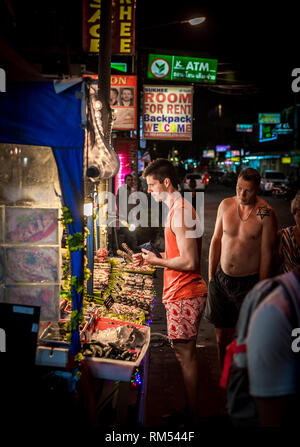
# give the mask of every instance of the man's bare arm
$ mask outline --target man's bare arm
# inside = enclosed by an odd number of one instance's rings
[[[215,273],[220,259],[221,253],[221,243],[223,232],[223,226],[222,222],[223,216],[223,211],[224,205],[222,201],[218,209],[217,217],[215,225],[214,233],[212,238],[209,250],[209,258],[208,277],[209,281],[212,279]]]
[[[174,220],[179,219],[177,220],[183,223],[180,225],[172,225],[172,230],[176,236],[176,240],[180,255],[174,258],[168,259],[162,258],[158,258],[150,252],[143,250],[144,255],[143,256],[146,262],[152,265],[164,267],[180,271],[192,271],[196,270],[199,266],[200,262],[200,254],[198,253],[197,238],[188,238],[186,234],[193,231],[193,228],[188,228],[184,223],[184,219],[178,220],[182,218],[182,209],[180,209],[175,211],[174,216]]]
[[[271,277],[273,272],[273,264],[276,257],[276,250],[277,228],[278,228],[276,216],[274,212],[271,208],[266,208],[267,211],[263,212],[264,213],[263,222],[262,234],[261,245],[260,268],[259,275],[260,280],[262,280]]]

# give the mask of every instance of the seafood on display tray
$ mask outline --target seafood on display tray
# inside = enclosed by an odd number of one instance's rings
[[[130,273],[122,272],[122,276],[116,278],[110,291],[110,295],[113,297],[114,302],[121,303],[128,306],[134,306],[141,309],[145,312],[146,317],[149,316],[152,304],[154,297],[154,288],[152,278],[145,280],[142,275],[137,275]]]
[[[109,344],[121,349],[134,349],[141,348],[145,342],[145,336],[142,328],[138,328],[135,326],[128,324],[116,327],[112,327],[102,330],[96,330],[92,337],[92,341],[100,342],[105,344]]]
[[[128,263],[125,265],[123,265],[120,263],[119,267],[123,268],[126,271],[130,271],[138,273],[154,273],[154,269],[153,267],[148,265],[136,266],[132,263]]]
[[[82,349],[82,353],[84,356],[91,357],[108,358],[117,360],[134,361],[137,359],[139,353],[146,342],[146,338],[144,328],[140,327],[138,328],[132,325],[127,324],[121,326],[108,328],[104,330],[98,330],[93,333],[92,340],[88,343],[84,343]]]
[[[100,342],[91,342],[83,344],[82,352],[83,356],[88,357],[102,358],[106,358],[124,361],[135,361],[137,357],[137,352],[124,349],[120,349],[116,347],[112,346],[106,345]]]
[[[138,324],[142,324],[145,323],[145,312],[139,308],[134,306],[130,306],[116,302],[115,301],[109,309],[104,305],[97,306],[97,315],[113,319],[117,319],[127,321],[131,321]]]
[[[148,325],[155,297],[154,285],[152,275],[131,272],[120,267],[121,262],[115,262],[115,258],[106,260],[106,253],[102,251],[98,255],[99,262],[94,262],[93,279],[93,291],[91,295],[83,295],[83,322],[80,326],[81,354],[94,377],[113,380],[130,381],[134,369],[139,366],[148,349],[150,341],[150,329]],[[40,333],[38,351],[38,364],[63,367],[67,364],[69,349],[66,330],[66,323],[70,321],[72,313],[72,306],[69,293],[61,290],[61,303],[60,308],[61,320],[57,323],[49,323]],[[130,257],[129,247],[122,247]]]
[[[110,275],[110,268],[109,264],[105,264],[95,263],[95,265],[93,275],[93,285],[94,289],[99,290],[103,290],[108,286]]]
[[[97,251],[97,259],[99,263],[107,263],[108,261],[108,250],[104,248],[102,248]]]
[[[91,302],[84,302],[83,309],[83,315],[93,315],[97,317],[99,316],[114,319],[132,322],[138,324],[145,324],[145,312],[140,308],[134,306],[130,306],[116,302],[115,301],[109,309],[103,304],[98,304]],[[72,305],[70,301],[62,300],[60,308],[61,316],[63,318],[65,318],[71,314],[72,310]]]

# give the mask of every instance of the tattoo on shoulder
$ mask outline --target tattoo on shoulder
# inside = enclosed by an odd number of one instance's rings
[[[257,216],[260,216],[262,221],[265,218],[263,217],[270,216],[271,210],[271,208],[269,208],[266,206],[260,206],[259,208],[258,206]]]

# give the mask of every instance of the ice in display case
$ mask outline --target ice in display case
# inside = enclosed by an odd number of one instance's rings
[[[59,221],[60,213],[60,189],[56,164],[51,148],[6,144],[0,144],[0,284],[3,288],[0,298],[1,302],[40,306],[40,321],[58,321],[60,317],[59,305],[60,299],[61,259],[61,249],[60,244],[62,232]]]
[[[61,193],[56,164],[51,147],[19,145],[0,143],[0,204],[8,206],[51,207],[56,208],[60,207],[60,201],[59,196]]]
[[[59,258],[58,260],[59,252],[58,247],[49,248],[39,247],[32,247],[20,248],[10,247],[6,249],[6,284],[21,283],[19,282],[28,283],[26,282],[33,283],[37,282],[48,283],[58,283],[59,275],[58,269],[59,263]]]
[[[140,365],[149,347],[150,341],[150,328],[147,326],[140,325],[127,322],[98,317],[95,323],[95,331],[105,331],[110,328],[120,328],[123,326],[129,326],[139,329],[144,334],[144,341],[142,345],[135,349],[136,357],[134,361],[119,360],[108,358],[86,357],[85,361],[91,372],[95,378],[104,379],[117,380],[126,382],[130,381],[134,369]]]
[[[54,367],[66,368],[68,362],[69,344],[66,339],[66,330],[65,326],[68,321],[70,321],[70,317],[62,319],[58,322],[43,323],[45,324],[40,326],[38,346],[36,352],[36,357],[35,364],[40,365]],[[82,342],[87,341],[90,339],[92,328],[93,328],[94,316],[90,315],[91,316],[84,316],[84,322],[80,327],[80,338]]]
[[[13,207],[2,206],[2,229],[3,239],[0,248],[0,281],[4,286],[4,294],[0,299],[6,302],[41,306],[40,321],[58,321],[60,317],[59,308],[59,299],[61,256],[59,241],[59,210],[51,208]]]
[[[56,298],[59,293],[59,285],[38,285],[16,286],[8,285],[4,289],[4,296],[1,301],[4,302],[21,305],[40,306],[40,321],[58,321],[60,317],[59,305]]]
[[[16,244],[16,243],[45,244],[58,244],[58,240],[57,209],[30,208],[12,207],[6,207],[5,236],[6,242]]]

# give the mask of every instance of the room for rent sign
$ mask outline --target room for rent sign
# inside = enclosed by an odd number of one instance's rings
[[[163,140],[167,139],[192,141],[192,110],[193,90],[193,86],[164,86],[144,85],[144,92],[143,119],[143,134],[145,139],[159,139]]]

